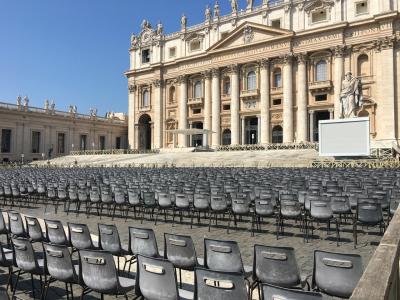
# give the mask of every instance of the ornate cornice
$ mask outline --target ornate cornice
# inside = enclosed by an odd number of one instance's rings
[[[259,65],[261,69],[267,69],[269,66],[270,60],[266,58],[263,58],[265,59],[261,59],[259,62]]]
[[[158,88],[161,87],[165,86],[164,85],[164,80],[160,79],[157,79],[153,81],[153,85]]]

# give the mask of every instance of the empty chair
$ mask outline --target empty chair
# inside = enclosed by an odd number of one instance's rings
[[[115,190],[114,193],[114,203],[112,219],[114,219],[116,210],[116,209],[118,206],[121,213],[121,218],[125,212],[126,215],[128,212],[127,207],[127,203],[125,194],[123,190]]]
[[[305,232],[305,226],[306,228],[305,220],[305,216],[302,211],[300,203],[296,201],[290,200],[283,200],[280,204],[278,216],[277,221],[277,240],[279,237],[279,233],[283,234],[284,232],[284,220],[293,220],[300,221],[301,231]],[[305,233],[304,235],[304,241],[305,239]]]
[[[158,249],[157,243],[154,232],[152,229],[139,228],[129,227],[129,253],[132,257],[129,262],[129,270],[131,269],[131,265],[136,259],[137,255],[141,255],[149,257],[160,257]]]
[[[119,276],[115,264],[112,254],[104,251],[94,250],[79,250],[80,257],[82,280],[86,287],[86,288],[82,290],[81,298],[92,291],[100,293],[102,298],[104,294],[111,295],[125,295],[125,298],[128,299],[127,294],[135,290],[135,280],[130,278]]]
[[[166,223],[167,219],[167,211],[173,209],[173,203],[171,197],[172,196],[168,193],[160,192],[158,194],[158,212],[156,216],[155,224],[157,224],[158,218],[158,214],[161,212],[163,212],[164,216],[164,220]]]
[[[89,200],[91,200],[87,202],[86,209],[86,214],[89,215],[93,206],[95,206],[97,211],[98,216],[100,216],[100,212],[101,200],[99,190],[95,189],[97,190],[91,190],[89,194]]]
[[[344,254],[328,252],[316,250],[314,253],[314,262],[312,282],[312,288],[320,291],[331,296],[346,298],[350,298],[363,273],[362,259],[361,256],[354,254]]]
[[[88,206],[90,206],[89,201],[89,196],[87,192],[86,188],[84,189],[79,189],[78,192],[77,196],[78,196],[77,204],[76,209],[76,214],[78,215],[80,212],[81,205],[83,204],[85,205],[85,209],[86,211],[88,210]],[[90,198],[92,198],[91,196]]]
[[[42,228],[37,218],[33,217],[25,216],[25,221],[26,225],[27,235],[32,242],[43,242],[45,239],[45,237],[43,233]]]
[[[229,212],[229,219],[227,229],[227,233],[229,233],[230,225],[232,217],[233,217],[235,228],[237,228],[237,224],[238,222],[237,217],[253,217],[253,214],[250,209],[250,201],[249,197],[246,196],[245,198],[238,198],[236,197],[232,198],[231,204],[231,208]],[[251,229],[252,235],[253,233],[253,226]],[[254,222],[251,222],[251,225],[254,225]]]
[[[256,199],[255,201],[254,214],[252,220],[252,229],[253,229],[252,233],[254,236],[254,223],[256,224],[257,230],[261,230],[261,223],[263,219],[264,218],[271,217],[275,218],[276,217],[276,213],[275,209],[274,202],[272,199],[272,196],[268,197],[265,195],[261,194],[259,195],[263,198],[261,199]]]
[[[231,273],[209,270],[201,268],[196,268],[195,273],[195,294],[194,299],[203,300],[215,299],[222,300],[243,300],[248,299],[247,293],[246,282],[243,274],[239,273]]]
[[[197,257],[193,241],[191,237],[189,236],[180,235],[164,233],[164,258],[169,260],[173,264],[174,268],[179,269],[179,280],[181,288],[182,286],[182,281],[181,270],[193,271],[198,264]]]
[[[8,211],[8,218],[9,230],[10,234],[14,236],[15,237],[26,237],[26,232],[24,224],[21,216],[19,212],[12,211]]]
[[[71,254],[67,246],[44,243],[43,245],[46,257],[46,267],[48,272],[50,276],[45,283],[45,290],[44,299],[46,299],[48,291],[52,282],[59,281],[65,283],[67,298],[68,298],[70,292],[73,300],[73,291],[72,284],[82,285],[79,276],[79,264],[74,264],[72,259]]]
[[[173,223],[174,225],[176,212],[180,213],[179,214],[180,220],[181,223],[183,219],[183,212],[189,212],[190,210],[190,203],[189,199],[187,195],[182,193],[176,193],[175,196],[175,200],[173,212]]]
[[[59,245],[64,245],[68,246],[70,245],[69,240],[68,240],[63,226],[61,222],[62,221],[54,220],[46,220],[45,218],[46,236],[46,240],[51,243]]]
[[[309,292],[298,290],[284,288],[271,285],[267,284],[263,284],[262,287],[262,300],[318,300],[323,300],[323,295],[319,293],[315,292]]]
[[[331,198],[330,196],[331,207],[333,214],[339,215],[340,220],[341,222],[341,218],[344,214],[345,217],[349,216],[352,216],[352,214],[350,202],[347,196],[332,196]]]
[[[197,213],[197,219],[199,225],[201,217],[200,215],[203,211],[204,214],[208,212],[209,212],[210,206],[210,196],[207,194],[199,194],[195,193],[194,195],[192,212],[191,215],[191,229],[193,225],[193,219]]]
[[[178,290],[175,271],[172,263],[167,260],[147,257],[139,255],[138,258],[138,266],[136,280],[136,294],[141,296],[147,300],[170,300],[189,299],[193,299],[192,293],[182,290]]]
[[[10,244],[9,235],[9,231],[6,225],[3,213],[4,212],[0,210],[0,236],[4,235],[6,238],[7,243],[8,245]]]
[[[141,206],[141,202],[140,200],[139,193],[134,189],[128,189],[128,205],[126,218],[128,218],[129,210],[130,212],[132,208],[134,213],[134,218],[136,218],[136,209],[138,209],[140,213]]]
[[[114,225],[98,224],[98,226],[99,248],[108,252],[118,257],[124,257],[126,265],[126,258],[125,256],[129,254],[128,249],[121,244],[119,233],[117,227]],[[117,269],[120,270],[120,265],[119,267],[120,258],[117,261]]]
[[[98,245],[93,242],[88,226],[86,224],[68,223],[69,242],[72,247],[77,250],[92,250],[98,248]]]
[[[153,217],[154,211],[156,209],[157,205],[155,198],[155,194],[154,192],[146,191],[148,192],[143,192],[143,200],[142,215],[141,222],[143,222],[144,216],[146,212],[147,214],[148,212],[149,216]]]
[[[215,195],[211,195],[210,207],[209,214],[209,232],[211,228],[212,218],[213,214],[215,218],[215,223],[217,227],[218,224],[218,216],[222,216],[223,219],[224,215],[228,212],[228,204],[225,196]]]
[[[13,288],[12,285],[12,279],[14,258],[14,254],[12,250],[10,249],[4,248],[0,242],[0,267],[7,268],[8,270],[8,276],[6,290],[8,290],[8,287],[11,283],[11,288]],[[1,296],[0,299],[2,299]]]

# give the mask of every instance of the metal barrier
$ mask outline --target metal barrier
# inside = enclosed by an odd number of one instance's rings
[[[110,149],[108,150],[88,150],[72,151],[71,150],[70,155],[74,156],[91,155],[113,155],[132,154],[155,154],[159,153],[159,150],[147,150],[127,149]]]
[[[350,300],[395,300],[400,299],[400,282],[399,269],[400,239],[400,210],[398,209],[394,216],[379,245],[372,257]]]
[[[274,144],[269,144],[261,145],[263,144],[245,145],[228,145],[218,146],[215,151],[254,151],[277,150],[298,150],[311,149],[318,150],[318,143],[272,143]]]

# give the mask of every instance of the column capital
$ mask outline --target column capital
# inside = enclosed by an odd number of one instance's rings
[[[308,57],[307,53],[300,53],[296,55],[297,60],[299,64],[304,64],[308,61]]]
[[[157,79],[153,81],[152,84],[157,88],[163,87],[164,85],[164,80],[160,79]]]
[[[288,53],[283,55],[282,58],[284,63],[287,64],[291,64],[294,56],[293,53],[294,52],[290,52]]]
[[[264,58],[259,61],[259,65],[261,69],[266,69],[270,66],[269,65],[270,60],[268,58]]]
[[[336,47],[332,48],[332,51],[335,57],[340,58],[342,58],[343,57],[345,53],[346,47],[345,45],[337,45]]]
[[[187,75],[181,75],[177,77],[177,83],[180,85],[184,83],[187,83],[187,77],[188,79]]]
[[[227,72],[230,74],[237,74],[239,71],[239,66],[236,64],[231,64],[233,65],[229,65],[227,68]]]
[[[211,70],[207,70],[202,72],[201,73],[202,77],[205,79],[210,79],[212,74]]]
[[[136,92],[137,88],[137,85],[135,84],[129,84],[128,88],[130,93],[131,93],[131,94]]]
[[[394,36],[388,36],[383,38],[376,41],[377,52],[378,51],[383,50],[390,49],[394,48],[396,41],[396,37]]]
[[[212,70],[211,68],[211,73],[213,78],[218,77],[219,77],[220,73],[220,70],[217,68],[213,68]]]
[[[308,112],[310,115],[314,115],[315,111],[314,110],[310,110]]]

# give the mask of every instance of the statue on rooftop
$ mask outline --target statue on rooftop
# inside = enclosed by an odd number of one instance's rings
[[[55,109],[55,102],[56,101],[52,100],[51,105],[51,109],[54,113]]]
[[[44,109],[47,110],[49,109],[49,101],[47,98],[45,101]]]
[[[231,0],[231,5],[232,13],[235,14],[237,13],[238,9],[238,5],[237,0]]]
[[[137,45],[138,41],[138,39],[136,35],[132,33],[131,36],[131,46],[133,47]]]
[[[254,0],[247,0],[247,10],[252,10],[254,5]]]
[[[342,88],[340,96],[341,111],[340,116],[342,118],[352,118],[356,117],[357,110],[361,107],[363,103],[362,86],[361,80],[357,77],[353,77],[351,72],[346,72],[345,78],[342,82]]]
[[[21,106],[22,98],[20,95],[17,97],[17,105],[20,106]]]
[[[142,30],[150,29],[151,27],[151,25],[148,20],[144,19],[142,22],[141,26]]]
[[[185,31],[187,26],[187,18],[184,13],[183,15],[182,13],[181,22],[181,30]]]
[[[211,20],[212,16],[211,9],[209,5],[207,5],[206,8],[205,12],[205,16],[206,22],[212,21]]]
[[[27,107],[28,107],[29,103],[29,99],[28,96],[25,96],[24,99],[24,106]]]
[[[157,25],[156,35],[157,34],[159,36],[163,35],[163,25],[160,20]]]
[[[220,16],[220,10],[219,5],[217,0],[216,1],[214,7],[214,18],[219,18]]]

